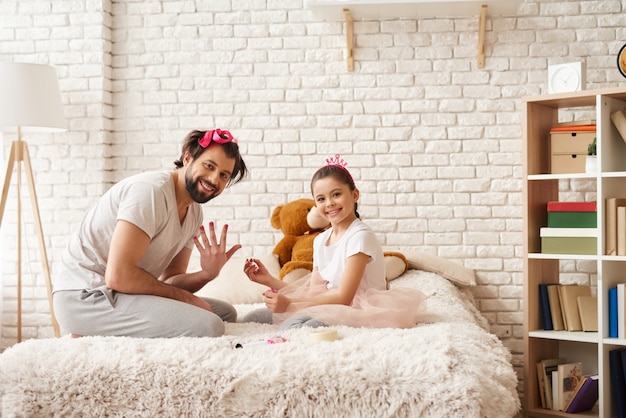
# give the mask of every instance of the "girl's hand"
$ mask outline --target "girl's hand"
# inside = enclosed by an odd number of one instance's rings
[[[276,313],[282,313],[286,311],[291,301],[289,298],[276,292],[272,289],[262,293],[265,298],[265,303],[267,307],[271,312]]]
[[[250,258],[252,259],[246,259],[244,266],[244,272],[248,277],[251,281],[262,284],[267,286],[271,286],[271,283],[274,278],[260,260]]]
[[[235,245],[226,252],[226,240],[228,225],[224,225],[219,242],[216,236],[214,222],[209,222],[209,235],[207,236],[204,226],[200,226],[200,233],[201,243],[197,236],[194,236],[194,242],[201,256],[200,263],[202,270],[212,279],[216,277],[224,265],[232,256],[232,255],[242,247],[240,244]]]

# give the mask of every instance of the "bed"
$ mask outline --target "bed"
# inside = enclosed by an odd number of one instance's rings
[[[142,339],[122,337],[90,337],[29,340],[12,346],[0,355],[0,417],[78,416],[109,417],[180,416],[193,417],[514,417],[520,409],[516,374],[511,364],[511,355],[498,338],[489,332],[486,321],[475,307],[468,283],[460,283],[451,273],[413,262],[411,268],[390,283],[390,287],[408,287],[422,290],[428,297],[428,320],[410,329],[375,329],[335,327],[326,334],[313,334],[311,329],[289,330],[278,335],[277,327],[266,324],[232,323],[226,325],[226,335],[219,338]],[[254,301],[235,304],[241,315],[263,304]],[[337,340],[319,338],[330,335],[336,331]],[[259,297],[250,289],[250,298]]]

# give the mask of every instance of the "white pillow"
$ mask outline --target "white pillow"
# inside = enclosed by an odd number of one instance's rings
[[[465,267],[458,263],[439,256],[413,251],[401,251],[407,259],[410,268],[433,272],[439,274],[454,283],[461,286],[476,286],[476,278],[475,271]]]
[[[196,292],[196,296],[218,299],[234,304],[256,303],[264,301],[262,294],[267,288],[266,286],[253,282],[243,273],[243,268],[246,258],[233,256],[223,267],[218,276]],[[277,256],[270,254],[263,256],[257,257],[266,267],[271,274],[278,278],[280,267]]]

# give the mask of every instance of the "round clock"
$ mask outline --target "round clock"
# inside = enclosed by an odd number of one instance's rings
[[[617,56],[617,66],[619,71],[622,76],[626,77],[626,44],[624,44],[621,48]]]
[[[558,67],[552,74],[550,81],[552,88],[552,92],[556,93],[571,92],[576,91],[580,89],[580,76],[572,67]]]

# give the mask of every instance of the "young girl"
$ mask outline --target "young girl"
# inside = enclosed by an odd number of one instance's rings
[[[245,322],[281,323],[281,330],[305,326],[314,327],[333,325],[376,327],[412,327],[418,322],[425,295],[413,289],[387,290],[383,251],[373,231],[361,221],[357,209],[359,193],[343,159],[337,155],[326,160],[327,164],[314,173],[311,183],[311,190],[318,210],[323,217],[330,221],[331,227],[316,237],[314,241],[313,273],[291,284],[285,283],[272,276],[258,259],[247,259],[243,270],[251,280],[269,287],[264,293],[266,308],[253,311],[244,318]]]

